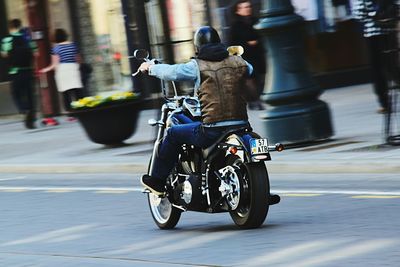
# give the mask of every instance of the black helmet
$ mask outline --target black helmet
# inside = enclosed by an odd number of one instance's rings
[[[209,26],[202,26],[195,32],[194,37],[194,44],[197,49],[198,49],[203,45],[210,43],[220,43],[221,41],[219,36],[216,30],[213,28]]]

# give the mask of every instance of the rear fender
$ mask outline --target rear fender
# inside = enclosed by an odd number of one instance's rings
[[[250,140],[254,138],[261,138],[259,135],[253,132],[247,132],[240,134],[232,134],[228,136],[224,139],[224,143],[221,143],[220,146],[225,146],[227,155],[229,153],[238,155],[244,162],[258,162],[262,161],[271,160],[270,154],[268,153],[265,154],[265,158],[261,159],[254,158],[251,154],[250,144]]]

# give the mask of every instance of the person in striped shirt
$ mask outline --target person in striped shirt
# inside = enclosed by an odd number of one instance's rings
[[[377,112],[380,113],[386,113],[388,109],[388,83],[386,75],[387,71],[386,68],[385,59],[383,55],[388,39],[388,34],[378,21],[376,17],[378,11],[378,7],[381,1],[377,0],[355,0],[353,8],[353,13],[356,19],[362,24],[363,34],[367,42],[373,78],[374,91],[378,97],[380,107]]]
[[[68,41],[68,33],[63,29],[56,29],[54,35],[55,43],[56,43],[51,52],[51,64],[45,68],[40,70],[41,73],[45,73],[52,70],[55,70],[55,77],[58,91],[63,94],[64,105],[66,112],[71,110],[70,102],[84,97],[80,71],[79,69],[81,58],[77,47],[75,43]]]

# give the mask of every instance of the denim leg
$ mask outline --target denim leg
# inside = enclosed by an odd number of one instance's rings
[[[184,124],[188,124],[193,122],[194,121],[187,116],[182,113],[175,113],[174,116],[180,123]]]
[[[174,126],[168,129],[167,134],[161,144],[157,155],[153,163],[153,169],[152,176],[164,180],[167,178],[177,161],[180,147],[184,144],[190,144],[201,147],[205,147],[211,145],[220,135],[223,131],[223,129],[203,129],[200,121],[191,123]]]
[[[183,124],[174,126],[168,129],[167,133],[159,147],[158,153],[153,163],[153,169],[152,176],[165,181],[168,176],[173,168],[177,160],[179,151],[181,145],[185,143],[189,143],[193,140],[193,136],[196,128],[197,128],[201,125],[200,121],[195,123]]]

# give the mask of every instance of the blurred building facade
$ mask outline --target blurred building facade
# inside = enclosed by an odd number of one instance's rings
[[[111,90],[130,90],[139,91],[144,98],[158,91],[157,83],[146,77],[131,78],[130,73],[136,70],[140,63],[131,57],[135,48],[147,48],[153,57],[163,59],[165,63],[184,62],[194,55],[194,48],[192,43],[193,33],[200,25],[212,25],[219,31],[224,42],[228,41],[233,0],[61,0],[6,0],[0,2],[0,37],[7,35],[7,19],[20,18],[31,30],[32,36],[38,44],[40,55],[38,67],[45,67],[50,61],[50,51],[52,44],[52,32],[57,28],[65,28],[70,34],[70,39],[78,44],[84,61],[94,67],[89,86],[90,94]],[[363,41],[355,22],[351,17],[346,15],[335,17],[340,12],[331,4],[332,0],[314,0],[315,5],[302,6],[302,0],[292,0],[297,12],[305,16],[311,12],[310,8],[314,6],[314,17],[306,18],[308,34],[306,41],[310,68],[323,87],[335,87],[348,84],[366,82],[364,74],[368,69],[368,62]],[[52,74],[48,74],[46,79],[38,79],[37,86],[41,88],[39,96],[42,112],[46,114],[56,114],[60,112],[58,96]],[[9,93],[7,70],[4,60],[0,60],[0,114],[12,113],[12,103]],[[255,15],[262,16],[262,0],[252,1]]]

